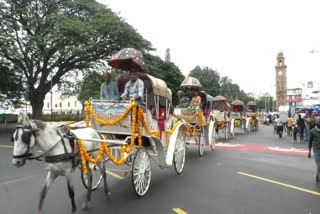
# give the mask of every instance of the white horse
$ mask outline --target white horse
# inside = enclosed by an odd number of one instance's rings
[[[76,207],[74,199],[74,189],[71,178],[72,173],[79,163],[78,148],[73,139],[67,138],[61,127],[53,126],[47,126],[44,122],[35,120],[29,120],[28,116],[24,113],[20,113],[16,127],[14,134],[13,132],[12,141],[14,142],[13,157],[12,163],[17,167],[20,167],[24,165],[27,159],[33,159],[40,150],[47,165],[46,168],[48,171],[44,187],[41,191],[38,210],[41,214],[45,196],[50,186],[57,177],[61,175],[66,177],[69,195],[71,200],[72,208],[72,212],[76,212]],[[101,138],[95,130],[91,128],[83,128],[70,131],[78,138],[87,139],[91,138],[99,139]],[[83,209],[87,209],[91,207],[92,175],[90,168],[88,166],[88,173],[85,178],[88,179],[87,188],[88,190],[86,200],[83,204]],[[97,151],[100,145],[100,142],[82,141],[87,151],[94,150],[91,154],[96,157]],[[106,179],[104,157],[97,164],[103,176],[104,190],[108,197],[110,194],[107,186]]]

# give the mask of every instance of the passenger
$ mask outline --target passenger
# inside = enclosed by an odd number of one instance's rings
[[[237,106],[234,105],[232,108],[232,112],[239,112]]]
[[[130,75],[130,80],[126,83],[124,92],[121,96],[122,100],[127,100],[134,99],[136,103],[141,105],[143,100],[144,86],[144,84],[142,80],[138,78],[138,76],[136,72],[131,72]]]
[[[119,94],[118,87],[117,87],[115,82],[111,80],[111,74],[108,72],[106,72],[103,74],[105,82],[102,83],[100,89],[100,99],[103,100],[119,100]]]
[[[185,95],[186,96],[183,96],[180,100],[180,102],[179,107],[186,108],[188,107],[190,102],[190,98],[189,97]]]
[[[226,111],[227,110],[227,106],[225,102],[222,102],[220,107],[220,111]]]
[[[201,97],[200,97],[198,92],[195,92],[190,104],[190,107],[201,107]]]

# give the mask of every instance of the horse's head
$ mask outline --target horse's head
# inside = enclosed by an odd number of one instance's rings
[[[13,154],[13,158],[12,162],[14,166],[20,167],[24,165],[27,158],[31,156],[30,151],[31,148],[33,148],[36,142],[36,134],[37,130],[33,122],[29,120],[28,116],[24,113],[20,113],[18,117],[18,121],[14,132],[11,139],[14,144]]]

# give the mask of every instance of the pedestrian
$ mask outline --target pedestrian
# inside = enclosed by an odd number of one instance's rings
[[[297,122],[299,130],[300,141],[303,142],[304,138],[305,124],[304,120],[301,116],[300,114],[299,114]]]
[[[293,130],[293,142],[296,142],[297,140],[297,135],[299,131],[298,126],[299,125],[295,124]]]
[[[293,120],[290,114],[287,121],[287,136],[292,136],[292,130]]]
[[[309,142],[309,146],[308,158],[311,158],[311,148],[313,148],[313,154],[315,162],[317,169],[316,179],[316,183],[319,183],[320,169],[320,118],[319,116],[315,118],[315,128],[312,129],[310,133]]]
[[[115,82],[111,80],[111,73],[107,72],[106,71],[103,75],[105,81],[101,84],[100,91],[100,99],[103,100],[107,100],[112,101],[119,100],[119,93],[118,88]]]
[[[130,75],[130,80],[126,83],[124,92],[121,96],[122,100],[128,100],[133,99],[136,103],[141,105],[143,100],[144,89],[144,85],[143,81],[139,78],[137,72],[131,72]]]
[[[311,127],[310,129],[311,123],[311,119],[308,114],[309,113],[307,113],[304,119],[305,123],[305,132],[306,136],[305,137],[306,141],[308,141],[310,133]]]

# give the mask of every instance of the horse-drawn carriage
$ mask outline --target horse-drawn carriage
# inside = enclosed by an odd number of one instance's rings
[[[204,148],[205,144],[210,145],[212,150],[214,150],[215,142],[214,121],[210,119],[210,115],[212,108],[213,104],[213,100],[212,96],[208,95],[206,92],[202,91],[202,87],[200,83],[197,78],[191,77],[187,77],[180,86],[180,90],[178,94],[180,102],[178,106],[174,110],[174,116],[186,127],[186,131],[183,133],[186,144],[196,144],[198,147],[198,152],[201,157],[204,153]],[[190,102],[195,95],[201,97],[201,103],[197,106],[190,106]]]
[[[224,134],[224,139],[227,140],[229,136],[230,132],[230,120],[229,115],[230,111],[227,101],[226,103],[226,98],[223,96],[217,95],[219,96],[214,97],[213,101],[213,105],[212,118],[213,118],[215,122],[216,135],[216,140],[218,140],[218,135],[220,129],[223,134]]]
[[[185,149],[184,134],[187,130],[187,126],[180,121],[174,123],[173,117],[170,112],[172,96],[165,82],[150,75],[136,71],[144,65],[139,61],[141,57],[135,49],[127,49],[113,56],[109,62],[112,67],[130,70],[132,67],[144,84],[144,101],[138,104],[132,100],[122,102],[118,101],[98,100],[91,99],[85,102],[85,127],[68,130],[66,126],[58,127],[51,127],[40,121],[32,121],[24,114],[20,115],[13,137],[15,147],[13,155],[13,163],[17,166],[23,166],[26,159],[33,159],[36,151],[41,150],[41,154],[48,166],[48,176],[42,191],[39,206],[41,211],[44,198],[50,185],[59,174],[67,176],[69,194],[72,204],[72,211],[76,211],[73,189],[70,179],[70,175],[77,166],[81,165],[81,175],[83,183],[88,191],[87,198],[83,206],[84,210],[90,207],[91,191],[97,188],[103,179],[106,195],[110,195],[106,181],[106,161],[111,162],[116,165],[128,165],[132,174],[132,185],[137,195],[141,197],[147,193],[151,180],[151,156],[158,156],[157,161],[161,168],[167,168],[173,166],[178,174],[182,173],[185,162]],[[132,57],[127,58],[131,53]]]
[[[158,163],[161,168],[167,167],[172,165],[172,159],[175,168],[178,174],[182,172],[185,160],[185,146],[182,137],[182,130],[178,133],[179,129],[185,129],[177,124],[173,124],[172,114],[170,113],[171,103],[171,91],[167,87],[165,82],[161,80],[144,73],[138,73],[138,78],[142,80],[145,86],[144,101],[141,105],[137,105],[133,102],[119,102],[96,100],[90,100],[90,104],[87,102],[86,111],[87,117],[90,117],[91,126],[106,139],[108,145],[113,147],[112,149],[122,153],[119,156],[126,159],[126,163],[132,166],[132,182],[134,189],[139,196],[144,196],[150,186],[151,170],[150,153],[155,153],[158,157]],[[120,148],[124,145],[127,147],[125,152]],[[170,139],[171,133],[176,139]],[[109,158],[112,162],[115,157]],[[117,154],[117,152],[112,152],[109,154]],[[163,116],[159,115],[160,111]]]
[[[251,130],[257,130],[258,128],[258,123],[259,125],[258,119],[258,115],[256,103],[252,101],[249,101],[247,104],[247,110],[246,112],[247,120],[249,123],[247,125],[247,130],[250,134]]]
[[[245,133],[247,122],[248,124],[247,119],[245,113],[245,107],[243,102],[239,100],[235,100],[231,103],[231,107],[232,106],[230,115],[231,119],[231,133],[234,137],[235,132],[235,128],[239,129],[241,133]]]

